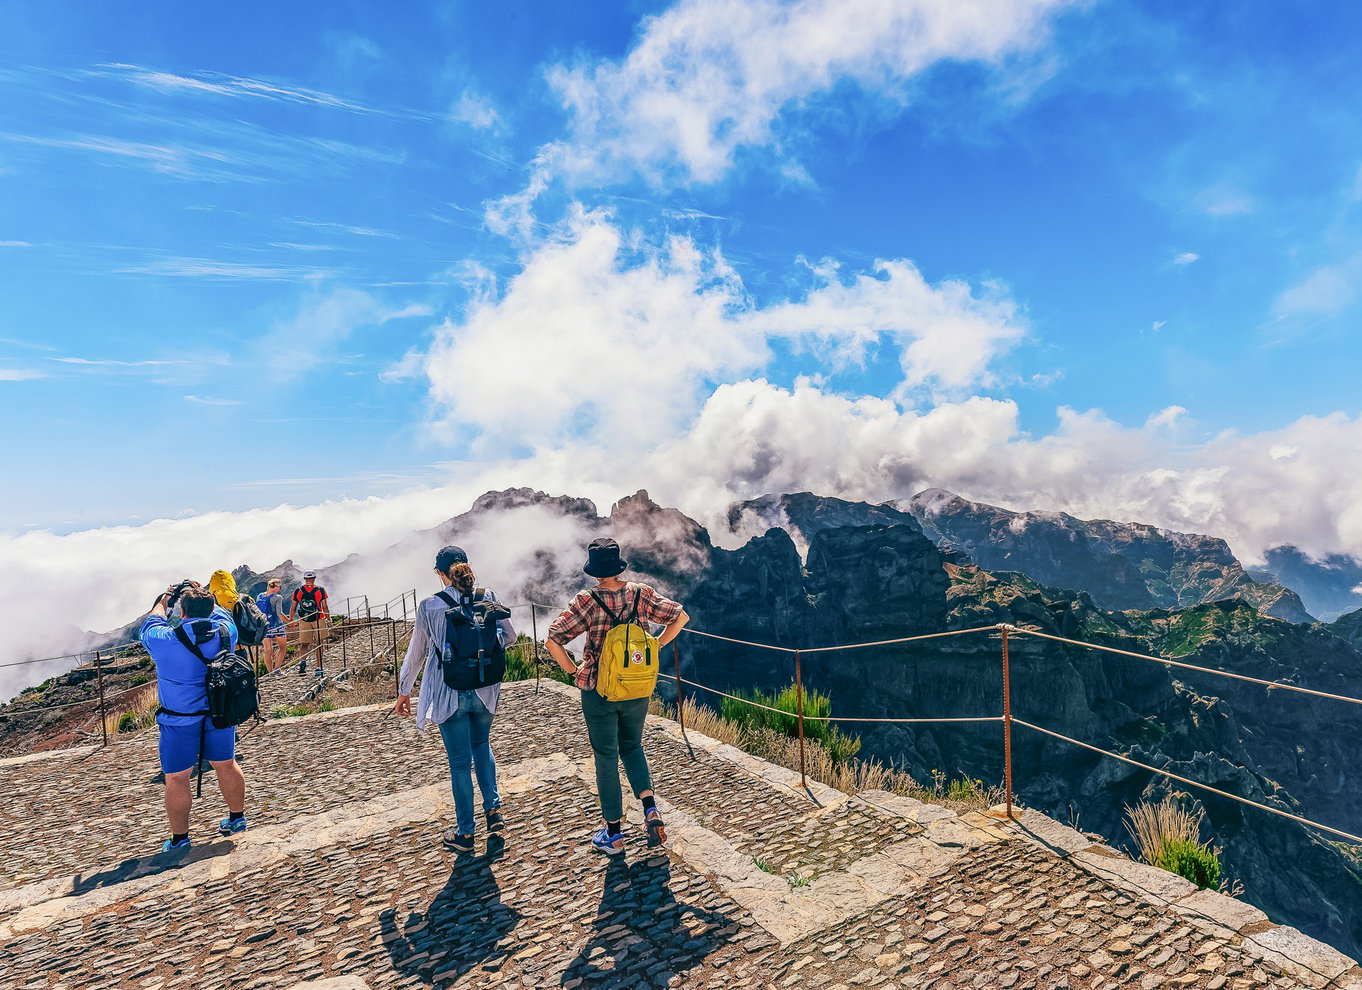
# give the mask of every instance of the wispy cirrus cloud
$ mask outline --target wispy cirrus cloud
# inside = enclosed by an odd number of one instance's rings
[[[156,368],[170,366],[183,366],[192,363],[185,360],[141,360],[131,361],[112,359],[93,359],[78,357],[60,357],[51,360],[64,364],[88,367],[139,368],[151,367]]]
[[[121,79],[134,85],[164,93],[259,99],[311,106],[362,114],[397,115],[430,119],[428,115],[405,109],[386,109],[367,105],[319,90],[255,78],[202,71],[186,74],[178,74],[125,63],[106,63],[91,72]]]
[[[25,368],[0,368],[0,381],[15,382],[33,380],[47,377],[46,373],[37,370]]]
[[[183,397],[186,402],[199,405],[223,407],[230,406],[238,406],[245,405],[244,400],[239,400],[210,397],[203,397],[191,394],[187,394]]]
[[[334,270],[310,266],[261,265],[201,258],[167,258],[139,265],[134,265],[116,269],[118,274],[230,280],[294,281],[329,278],[337,274]]]
[[[30,247],[34,246],[30,242],[19,240],[2,240],[0,243],[0,247]]]

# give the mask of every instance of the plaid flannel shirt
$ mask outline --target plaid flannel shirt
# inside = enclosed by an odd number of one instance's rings
[[[618,617],[625,618],[632,610],[635,591],[639,591],[638,622],[668,625],[682,613],[682,606],[664,596],[648,585],[629,582],[622,589],[608,591],[599,587],[579,592],[549,627],[547,638],[563,646],[585,632],[586,640],[574,680],[577,687],[584,690],[594,689],[597,681],[597,668],[605,637],[612,625],[610,617],[592,597],[593,590]]]

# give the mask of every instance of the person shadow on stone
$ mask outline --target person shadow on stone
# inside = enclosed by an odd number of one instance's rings
[[[646,988],[665,986],[672,977],[702,964],[708,955],[732,939],[737,930],[734,919],[720,912],[676,901],[671,889],[671,865],[665,853],[628,863],[624,856],[610,856],[604,873],[601,898],[592,926],[594,932],[562,974],[561,986]]]
[[[520,924],[521,914],[502,902],[500,889],[491,868],[504,849],[500,836],[490,836],[486,856],[461,856],[455,861],[447,882],[424,911],[411,911],[399,929],[396,909],[385,910],[380,917],[383,936],[394,969],[406,976],[414,976],[427,983],[440,982],[448,985],[478,966],[496,970],[504,961],[505,952],[497,944]]]

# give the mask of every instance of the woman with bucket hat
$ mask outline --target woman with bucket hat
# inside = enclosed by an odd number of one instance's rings
[[[510,612],[490,589],[478,587],[465,550],[456,546],[446,546],[437,553],[434,568],[444,589],[418,604],[412,635],[399,676],[399,694],[394,712],[409,717],[413,709],[411,695],[419,673],[422,678],[415,708],[418,728],[437,725],[445,746],[455,807],[456,824],[445,831],[442,842],[449,851],[462,854],[474,852],[475,822],[473,776],[481,793],[489,837],[503,829],[501,801],[496,781],[496,766],[488,738],[500,695],[500,670],[475,672],[471,660],[459,666],[469,668],[452,677],[447,669],[452,660],[447,631],[448,616],[455,611],[475,622],[474,636],[493,632],[501,649],[516,642],[516,633],[509,619]]]
[[[648,762],[641,743],[650,700],[648,696],[619,701],[610,700],[598,688],[602,650],[611,627],[635,620],[665,626],[657,641],[659,649],[672,641],[689,619],[682,606],[645,584],[621,581],[618,576],[628,567],[614,539],[592,540],[583,572],[597,580],[596,587],[579,592],[550,626],[545,643],[550,654],[580,690],[584,718],[594,757],[598,792],[604,826],[591,836],[592,848],[609,855],[623,854],[626,845],[622,829],[623,803],[618,768],[622,764],[634,794],[642,801],[648,845],[653,848],[666,842],[665,827],[655,799]],[[580,663],[574,664],[565,647],[568,642],[585,633]]]

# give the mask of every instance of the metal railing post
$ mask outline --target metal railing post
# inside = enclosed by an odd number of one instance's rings
[[[677,699],[677,716],[679,725],[684,738],[685,733],[684,710],[684,700],[682,692],[682,684],[678,640],[672,639]]]
[[[1010,821],[1013,817],[1012,737],[1012,722],[1010,694],[1009,633],[1011,627],[1006,624],[1000,624],[1001,640],[1003,698],[1004,744],[1006,815]]]
[[[538,647],[537,622],[537,611],[536,606],[532,601],[529,605],[531,613],[532,629],[533,658],[535,671],[536,691],[536,696],[540,695],[541,685],[541,676]]]
[[[807,790],[805,746],[804,721],[804,699],[801,670],[800,651],[795,649],[794,656],[796,693],[798,724],[798,735],[801,781],[801,787]]]
[[[97,674],[99,697],[99,705],[103,744],[106,748],[109,744],[108,737],[108,714],[106,709],[104,683],[100,651],[96,650],[94,654],[94,663]]]
[[[344,627],[346,623],[342,622],[340,632],[343,669],[348,671],[348,636]]]

